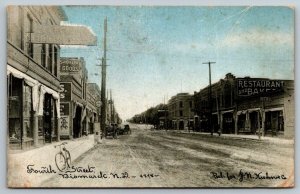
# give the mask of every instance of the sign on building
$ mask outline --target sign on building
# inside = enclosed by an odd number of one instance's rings
[[[82,68],[81,61],[80,59],[74,58],[61,58],[60,61],[60,72],[63,73],[68,73],[68,74],[72,73],[76,73],[80,72]]]
[[[259,96],[267,96],[275,92],[281,91],[282,90],[284,85],[284,81],[282,80],[271,80],[267,79],[247,78],[240,78],[238,79],[237,80],[237,95],[240,97]]]
[[[60,120],[61,122],[60,123],[61,135],[64,136],[64,135],[67,136],[69,135],[70,124],[69,120],[69,116],[61,116],[61,120]]]
[[[65,103],[60,103],[60,115],[63,116],[68,115],[66,116],[70,115],[70,106],[68,105],[71,105],[67,102],[63,102]]]
[[[67,82],[61,82],[60,85],[61,89],[62,87],[62,92],[60,92],[60,101],[62,102],[66,101],[70,101],[71,99],[71,83]]]

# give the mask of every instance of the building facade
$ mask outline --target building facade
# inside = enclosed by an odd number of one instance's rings
[[[242,78],[237,78],[229,73],[222,79],[216,83],[212,84],[211,88],[212,124],[209,123],[210,112],[208,91],[208,87],[194,93],[195,111],[195,129],[199,131],[210,132],[211,128],[215,132],[219,132],[227,134],[250,134],[275,135],[288,137],[292,137],[294,133],[294,81],[290,80],[272,80],[264,78],[252,78],[248,77]]]
[[[68,19],[61,8],[56,6],[41,7],[33,6],[9,6],[7,9],[7,57],[7,71],[8,117],[8,141],[11,148],[24,149],[33,146],[37,146],[45,143],[59,140],[59,136],[60,130],[58,125],[60,116],[59,107],[59,93],[61,89],[59,81],[60,77],[58,71],[60,45],[48,44],[33,44],[31,41],[31,33],[33,33],[35,25],[60,25],[60,22]]]
[[[88,130],[88,134],[93,134],[94,132],[94,123],[99,123],[100,121],[100,116],[101,98],[101,94],[99,86],[95,83],[88,83],[87,86],[87,107],[88,113],[87,111]]]
[[[179,129],[181,130],[186,129],[193,128],[194,124],[194,115],[193,111],[194,107],[193,96],[187,93],[180,93],[170,98],[169,102],[168,100],[168,116],[171,124],[171,128],[174,129]]]
[[[63,90],[60,95],[61,117],[61,138],[65,139],[69,139],[81,137],[83,135],[87,134],[88,125],[87,118],[87,112],[91,111],[87,105],[87,71],[85,67],[85,62],[83,58],[79,58],[73,57],[74,58],[65,57],[61,57],[60,70],[61,77],[60,83]]]

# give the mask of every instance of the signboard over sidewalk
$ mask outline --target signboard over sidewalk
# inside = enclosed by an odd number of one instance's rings
[[[33,32],[31,35],[31,41],[32,43],[41,44],[48,44],[69,45],[79,45],[96,46],[97,44],[97,37],[93,34],[91,30],[84,26],[70,26],[48,25],[41,25],[35,24],[33,27]]]

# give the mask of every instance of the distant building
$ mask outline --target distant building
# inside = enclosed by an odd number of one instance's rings
[[[88,110],[87,114],[88,122],[88,133],[90,134],[94,133],[94,128],[93,124],[97,122],[100,122],[100,116],[101,98],[101,94],[99,86],[95,83],[88,83],[87,86],[87,104]]]
[[[33,44],[31,40],[31,35],[35,25],[40,25],[55,26],[60,25],[60,22],[67,20],[65,13],[60,7],[56,6],[39,7],[35,6],[9,6],[7,10],[7,69],[8,107],[8,141],[11,149],[20,149],[28,148],[32,146],[38,146],[47,142],[58,141],[60,130],[58,125],[60,116],[59,111],[59,93],[61,89],[59,80],[58,65],[60,62],[59,53],[60,49],[59,45],[51,44]]]
[[[235,80],[235,76],[229,73],[225,78],[216,83],[212,84],[211,94],[212,93],[211,99],[212,103],[212,126],[210,126],[209,120],[210,116],[209,97],[209,86],[206,87],[198,92],[194,92],[195,112],[195,130],[199,131],[210,132],[212,128],[216,132],[220,130],[224,133],[234,133],[234,119],[233,114],[236,108],[236,97]]]
[[[195,129],[199,131],[209,132],[212,128],[214,132],[220,131],[221,133],[236,134],[256,134],[261,131],[262,135],[282,135],[286,137],[293,137],[294,133],[294,80],[274,80],[263,78],[252,78],[248,77],[242,78],[237,78],[229,73],[224,78],[212,85],[212,126],[209,125],[209,116],[208,87],[194,93],[195,111]]]
[[[193,96],[187,93],[180,93],[170,98],[169,102],[168,100],[168,113],[169,119],[171,123],[171,128],[174,129],[185,129],[192,128],[194,125],[194,117],[193,108],[194,110]]]

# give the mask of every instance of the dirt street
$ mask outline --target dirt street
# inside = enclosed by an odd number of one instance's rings
[[[155,131],[144,125],[131,125],[132,130],[132,134],[119,136],[118,139],[105,139],[103,142],[81,156],[76,161],[72,161],[73,168],[66,172],[56,174],[50,179],[42,183],[42,187],[172,187],[244,187],[287,186],[293,183],[293,144],[279,144],[262,141],[246,139],[234,139],[215,136],[212,137],[203,135],[175,133],[171,131]]]

